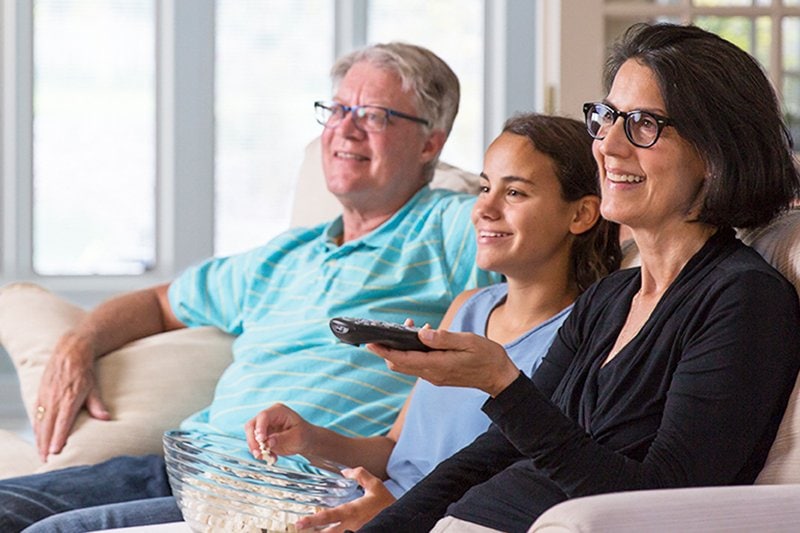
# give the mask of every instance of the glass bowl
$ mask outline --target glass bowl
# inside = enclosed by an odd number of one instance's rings
[[[360,496],[362,492],[356,481],[345,478],[339,473],[344,466],[319,458],[299,456],[281,456],[272,466],[253,457],[245,440],[228,436],[191,431],[175,430],[164,433],[163,441],[167,473],[172,490],[185,520],[194,532],[229,531],[284,532],[300,531],[294,525],[300,518],[314,513],[323,508],[336,506]]]

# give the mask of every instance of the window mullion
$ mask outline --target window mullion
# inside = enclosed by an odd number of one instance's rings
[[[771,29],[770,52],[768,70],[769,75],[780,100],[783,101],[783,83],[784,73],[783,50],[783,14],[779,7],[773,1],[773,10],[771,18]]]
[[[213,254],[214,226],[214,97],[215,23],[214,0],[162,0],[159,5],[158,107],[158,142],[157,217],[158,247],[157,274],[171,278],[182,269]]]
[[[335,59],[353,50],[366,45],[367,37],[367,11],[368,7],[367,0],[335,0],[334,21],[335,26],[334,37],[334,57],[330,58],[332,64]]]
[[[2,191],[3,195],[2,236],[3,243],[2,280],[6,282],[21,277],[29,277],[32,273],[32,134],[33,46],[33,3],[25,0],[3,2],[2,68],[2,129],[3,133],[2,158]]]
[[[531,36],[531,28],[538,32],[537,16],[541,15],[536,3],[512,0],[499,0],[485,3],[484,57],[485,67],[483,145],[488,146],[502,128],[505,119],[514,113],[543,108],[544,102],[537,102],[537,84],[536,73],[539,66],[539,56],[536,49],[537,41],[536,36]]]

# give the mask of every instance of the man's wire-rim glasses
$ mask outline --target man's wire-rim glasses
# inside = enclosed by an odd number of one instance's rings
[[[385,129],[390,117],[396,117],[419,123],[430,128],[430,122],[426,119],[420,118],[388,108],[374,105],[361,105],[349,106],[335,102],[321,101],[314,102],[316,120],[325,127],[332,129],[337,127],[346,117],[349,112],[352,116],[355,126],[363,131],[370,132],[380,132]]]

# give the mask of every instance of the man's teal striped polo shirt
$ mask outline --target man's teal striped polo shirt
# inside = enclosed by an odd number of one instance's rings
[[[219,381],[211,406],[185,420],[183,427],[243,436],[243,424],[261,410],[277,402],[283,402],[309,421],[352,437],[383,434],[390,428],[415,379],[386,369],[384,361],[367,350],[340,343],[329,330],[329,319],[336,316],[350,316],[399,322],[410,316],[416,323],[437,325],[452,299],[464,290],[499,279],[475,267],[476,240],[469,216],[475,197],[424,187],[398,212],[373,232],[338,247],[334,241],[342,232],[342,219],[308,229],[292,229],[264,246],[239,255],[212,259],[186,271],[170,285],[169,299],[176,316],[188,326],[213,325],[236,336],[233,361]]]

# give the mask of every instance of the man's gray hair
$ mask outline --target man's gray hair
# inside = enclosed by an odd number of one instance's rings
[[[342,80],[353,65],[360,62],[367,62],[376,67],[397,73],[401,80],[403,90],[410,91],[415,99],[420,116],[430,121],[432,129],[442,130],[449,136],[459,107],[460,89],[458,78],[449,66],[435,54],[426,48],[401,42],[392,42],[368,46],[345,55],[336,61],[331,70],[331,77],[335,91]],[[426,177],[431,178],[438,159],[438,155],[426,168]]]

